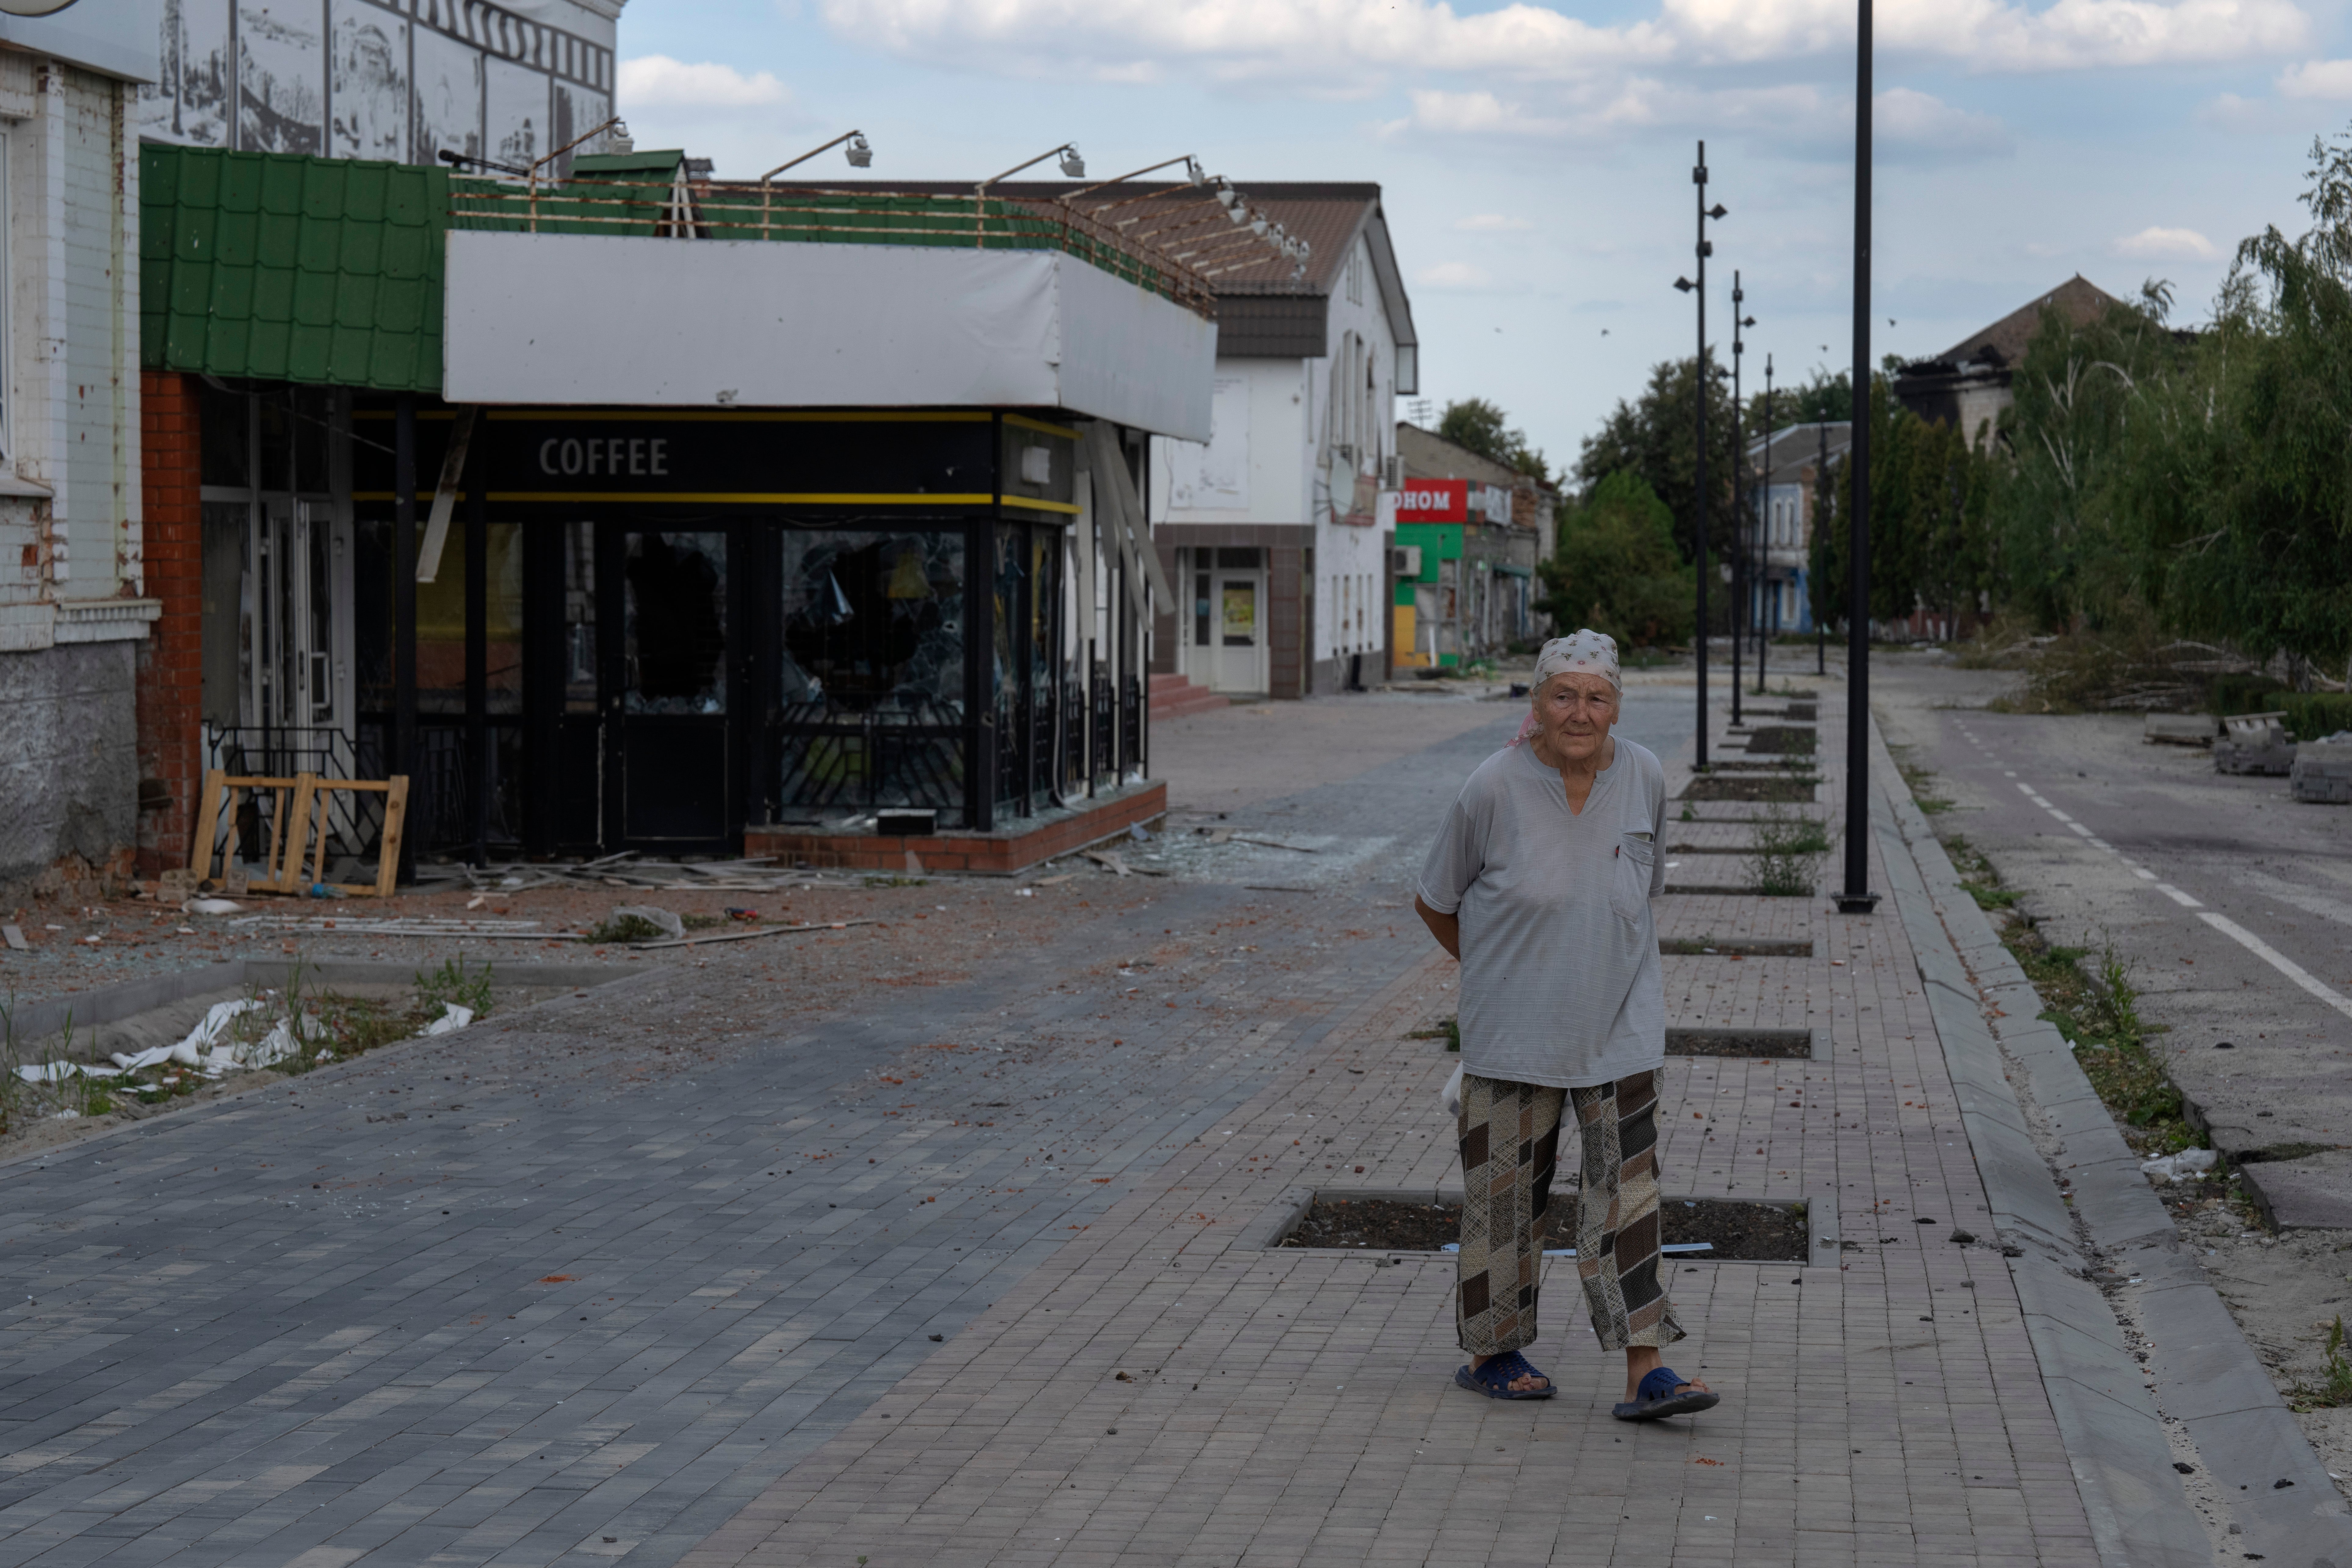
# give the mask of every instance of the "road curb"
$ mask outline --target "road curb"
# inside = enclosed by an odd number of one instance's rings
[[[1962,1119],[2004,1241],[2023,1249],[2011,1263],[2032,1344],[2071,1457],[2102,1560],[2109,1564],[2209,1563],[2206,1531],[2171,1472],[2165,1414],[2182,1424],[2242,1529],[2244,1551],[2302,1568],[2352,1564],[2352,1513],[2152,1189],[2059,1030],[2041,1018],[2038,994],[1959,878],[1899,776],[1874,721],[1873,823],[1960,1101]],[[2152,1373],[2133,1359],[2108,1300],[2088,1277],[2101,1263],[2077,1242],[2076,1221],[2099,1252],[2132,1251],[2140,1323],[2158,1352]],[[2053,1165],[2035,1147],[2011,1072],[2021,1073],[2035,1107],[2062,1144],[2054,1163],[2073,1173],[2073,1209],[2060,1196]]]

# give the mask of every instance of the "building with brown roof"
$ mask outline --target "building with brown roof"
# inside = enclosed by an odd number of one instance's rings
[[[1156,682],[1175,678],[1230,694],[1293,697],[1341,688],[1363,666],[1377,679],[1385,648],[1386,551],[1376,511],[1387,458],[1392,454],[1393,398],[1418,392],[1418,341],[1376,183],[1290,182],[1192,184],[1180,179],[1088,185],[1082,181],[1003,181],[988,193],[1041,208],[1062,204],[1182,263],[1210,280],[1218,328],[1213,432],[1205,444],[1155,436],[1149,444],[1146,489],[1152,539],[1177,602],[1157,605],[1150,658]],[[971,186],[929,182],[828,182],[828,189],[883,193],[971,193]],[[1272,246],[1253,220],[1303,245]]]
[[[1924,419],[1953,424],[1974,442],[1988,439],[2000,412],[2010,405],[2011,379],[2045,310],[2054,310],[2078,326],[2095,320],[2120,301],[2078,275],[1966,339],[1940,355],[1903,366],[1892,384],[1896,400]]]

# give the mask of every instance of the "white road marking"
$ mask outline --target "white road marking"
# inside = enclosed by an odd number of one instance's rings
[[[2189,908],[2202,908],[2200,901],[2171,885],[2160,882],[2157,884],[2158,889],[2183,907]]]
[[[2134,865],[2128,866],[2135,875],[2141,879],[2153,881],[2157,879],[2157,874],[2144,868]]]
[[[2245,947],[2299,986],[2348,1017],[2352,1017],[2352,1000],[2331,988],[2252,933],[2220,913],[2206,911],[2198,918]]]
[[[2087,826],[2078,821],[2068,818],[2061,818],[2066,821],[2071,830],[2086,838],[2092,837],[2092,832]]]

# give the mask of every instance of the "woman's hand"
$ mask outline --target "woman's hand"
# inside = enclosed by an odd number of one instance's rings
[[[1416,895],[1413,908],[1434,938],[1449,955],[1458,962],[1460,958],[1460,922],[1458,913],[1444,913],[1436,910]]]

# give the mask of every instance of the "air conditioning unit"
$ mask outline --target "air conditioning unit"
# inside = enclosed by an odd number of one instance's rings
[[[1422,574],[1422,546],[1397,546],[1388,550],[1390,572],[1392,577],[1399,579],[1418,579]]]
[[[1402,480],[1401,455],[1392,453],[1387,456],[1382,461],[1382,488],[1392,490],[1401,489]]]

